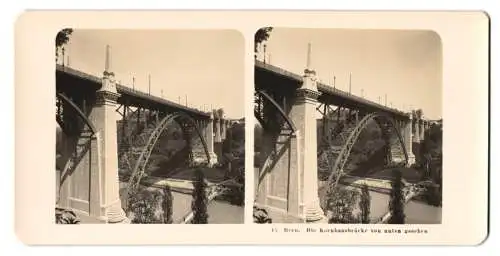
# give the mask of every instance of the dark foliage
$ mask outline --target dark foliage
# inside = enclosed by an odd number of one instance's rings
[[[192,224],[208,224],[208,216],[207,209],[208,199],[206,191],[207,185],[204,176],[203,172],[199,169],[195,170],[194,189],[192,193],[193,199],[191,207],[193,212]]]
[[[166,185],[163,190],[163,194],[164,196],[162,204],[163,216],[163,223],[168,224],[172,224],[173,222],[173,197],[170,186]]]
[[[232,129],[227,129],[226,132],[226,138],[223,142],[222,147],[222,152],[225,154],[232,153],[233,141],[233,136]]]
[[[420,164],[423,174],[423,180],[428,180],[432,181],[433,185],[428,187],[424,196],[425,201],[430,205],[437,206],[442,206],[442,135],[442,124],[433,124],[428,131],[426,131],[424,139],[421,143],[420,151],[423,157]]]
[[[424,196],[425,201],[430,205],[439,207],[442,206],[442,185],[441,172],[441,168],[439,167],[438,166],[434,172],[434,176],[430,178],[432,181],[432,185],[427,187],[426,192]]]
[[[65,28],[58,32],[56,36],[56,47],[60,47],[68,42],[71,34],[73,33],[73,29],[69,28]]]
[[[398,170],[393,170],[393,177],[394,179],[392,184],[391,195],[390,199],[389,208],[391,216],[388,222],[390,224],[405,224],[404,203],[403,187],[402,178],[402,173]]]
[[[239,123],[241,124],[235,124],[231,127],[233,134],[233,139],[236,141],[240,142],[244,142],[245,140],[245,124],[243,123]]]
[[[226,138],[223,143],[222,150],[224,154],[228,154],[229,153],[233,155],[235,157],[244,157],[245,137],[245,131],[244,124],[234,124],[226,130]]]
[[[73,29],[69,28],[65,28],[58,32],[55,39],[56,53],[56,61],[59,55],[58,52],[59,49],[69,42],[70,36],[73,32]]]
[[[243,206],[245,197],[245,184],[244,163],[243,159],[238,161],[234,161],[230,166],[231,169],[227,171],[226,180],[234,179],[235,184],[229,184],[225,186],[229,190],[221,196],[230,203],[234,205]]]
[[[254,40],[255,38],[254,47],[254,51],[257,52],[258,45],[267,40],[269,40],[268,39],[273,28],[271,27],[266,27],[259,29],[255,34]]]
[[[328,221],[330,223],[357,223],[358,219],[353,214],[354,207],[356,200],[359,195],[358,191],[347,189],[343,187],[338,186],[327,193],[327,208],[332,214]]]
[[[253,215],[254,223],[261,224],[265,224],[272,223],[272,219],[270,218],[268,213],[267,210],[256,206],[254,206],[253,209]]]
[[[127,214],[133,224],[156,224],[164,222],[155,215],[157,204],[161,198],[161,193],[158,191],[151,191],[143,187],[139,187],[133,195],[129,196],[127,204]]]
[[[371,197],[369,193],[368,187],[365,183],[362,188],[361,192],[361,196],[359,204],[360,210],[360,219],[361,223],[366,224],[370,223],[370,211]]]
[[[56,207],[55,212],[55,220],[56,224],[80,224],[80,221],[76,214],[71,210],[62,208]]]

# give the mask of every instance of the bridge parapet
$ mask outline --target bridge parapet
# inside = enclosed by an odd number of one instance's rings
[[[111,89],[119,94],[118,103],[122,104],[126,103],[131,106],[140,107],[146,107],[150,109],[158,109],[162,110],[169,109],[173,111],[182,111],[203,119],[207,119],[210,117],[210,113],[194,108],[185,106],[163,98],[135,89],[130,86],[124,85],[113,81],[115,89]],[[57,91],[61,91],[79,93],[83,91],[87,92],[100,90],[104,83],[104,78],[96,76],[66,66],[58,65],[56,65],[57,84],[56,82]],[[111,71],[108,75],[113,75],[113,80],[114,80],[114,75]]]
[[[366,109],[366,112],[374,112],[379,111],[389,113],[402,120],[408,120],[408,115],[403,111],[393,108],[388,107],[383,105],[349,93],[329,85],[317,81],[316,84],[317,91],[321,94],[318,100],[323,103],[333,104],[342,102],[345,107],[354,108],[362,108]],[[255,60],[256,77],[259,77],[264,74],[268,75],[265,77],[272,77],[278,80],[287,81],[287,86],[290,90],[294,90],[298,88],[304,87],[305,77],[286,70],[282,68],[257,60]],[[260,84],[258,80],[256,86],[258,88],[263,88],[272,85]]]

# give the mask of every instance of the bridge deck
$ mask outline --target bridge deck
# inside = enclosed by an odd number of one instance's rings
[[[341,105],[348,108],[358,109],[370,112],[379,111],[389,113],[401,119],[407,119],[408,117],[405,113],[399,110],[385,106],[351,94],[328,85],[321,83],[317,83],[318,90],[321,94],[319,100],[321,103]],[[282,80],[281,87],[284,83],[288,88],[295,89],[300,87],[303,81],[303,77],[299,75],[281,68],[255,60],[255,69],[256,83],[260,83],[261,80],[256,78],[259,77],[263,79],[272,77],[275,80]],[[268,85],[256,84],[257,89]],[[273,83],[269,83],[269,86],[277,86]]]
[[[153,109],[188,112],[189,114],[204,118],[210,118],[210,113],[205,112],[176,103],[172,101],[148,94],[117,83],[116,86],[117,91],[120,95],[118,101],[121,105],[126,103],[131,106]],[[102,87],[102,78],[89,74],[83,72],[69,67],[65,67],[61,65],[56,65],[57,87],[58,91],[71,91],[77,93],[84,91],[95,91]]]

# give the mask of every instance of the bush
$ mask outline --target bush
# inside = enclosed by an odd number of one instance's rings
[[[350,190],[340,186],[336,186],[336,188],[329,192],[326,196],[326,203],[327,211],[330,211],[329,223],[358,223],[359,221],[353,213],[355,203],[359,194],[356,190]]]
[[[55,209],[55,220],[56,224],[80,224],[80,221],[76,214],[71,210],[57,207]]]
[[[438,207],[442,206],[442,199],[441,188],[440,186],[438,187],[428,187],[425,195],[425,199],[428,204],[434,206]]]
[[[163,195],[158,191],[151,191],[140,186],[137,190],[138,191],[128,198],[127,206],[127,216],[131,219],[131,223],[138,224],[144,224],[163,223],[162,219],[161,214],[158,214],[158,203]]]
[[[194,189],[192,193],[193,199],[191,207],[193,212],[192,224],[208,224],[208,217],[207,208],[208,200],[206,191],[207,185],[204,176],[203,172],[199,169],[195,170]]]
[[[272,223],[272,219],[270,218],[268,213],[267,210],[256,206],[254,206],[253,209],[253,217],[254,223],[261,224],[263,224]]]

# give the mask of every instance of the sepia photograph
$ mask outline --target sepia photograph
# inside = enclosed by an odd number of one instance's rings
[[[489,236],[489,208],[488,122],[489,114],[489,16],[483,12],[341,11],[229,11],[148,10],[138,11],[27,11],[18,18],[15,28],[15,230],[18,240],[27,245],[379,245],[478,245]],[[148,225],[104,225],[100,224],[152,224]]]
[[[56,132],[56,204],[55,221],[59,224],[113,223],[128,224],[209,224],[244,223],[244,194],[245,125],[243,97],[245,44],[243,36],[236,30],[182,30],[76,29],[66,28],[56,35]]]
[[[442,104],[442,45],[438,33],[427,30],[338,29],[265,27],[255,33],[254,160],[254,182],[255,186],[254,223],[271,223],[414,224],[440,224],[442,208],[442,145],[443,131]]]

